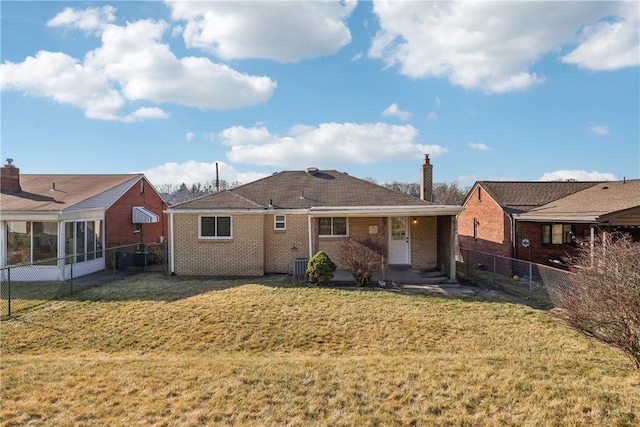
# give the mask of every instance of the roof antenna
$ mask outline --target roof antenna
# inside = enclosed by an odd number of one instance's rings
[[[216,192],[219,192],[220,188],[219,183],[219,175],[218,166],[218,162],[215,163],[216,171],[216,178],[215,182]]]

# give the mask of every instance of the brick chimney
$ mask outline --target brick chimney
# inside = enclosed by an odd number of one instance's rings
[[[11,194],[16,193],[21,191],[20,180],[20,176],[19,169],[13,165],[13,159],[8,158],[6,164],[0,168],[1,172],[0,191],[3,193]]]
[[[429,155],[425,153],[425,158],[421,168],[421,189],[420,196],[422,200],[432,201],[433,179],[433,166],[430,164]]]

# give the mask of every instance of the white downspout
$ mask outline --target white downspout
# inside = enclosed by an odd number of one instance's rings
[[[175,275],[175,264],[174,241],[174,214],[170,212],[169,217],[169,240],[170,248],[169,252],[170,260],[170,269],[171,275]]]
[[[454,281],[456,280],[456,266],[455,245],[455,241],[457,233],[457,215],[451,215],[451,225],[450,248],[450,273],[449,275],[451,280]]]
[[[308,247],[309,255],[309,259],[311,259],[313,255],[312,242],[312,222],[310,213],[308,213],[308,237],[309,249]]]

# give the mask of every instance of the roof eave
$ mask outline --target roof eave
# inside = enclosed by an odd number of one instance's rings
[[[390,216],[408,216],[412,215],[427,216],[455,216],[463,210],[463,206],[453,205],[425,205],[421,206],[370,206],[348,207],[333,206],[319,207],[313,207],[308,210],[310,215],[315,217],[332,215],[347,216],[369,217]]]

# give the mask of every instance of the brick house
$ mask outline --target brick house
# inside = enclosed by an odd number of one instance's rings
[[[577,242],[580,238],[593,237],[597,232],[618,230],[631,234],[635,240],[640,240],[640,180],[597,182],[558,181],[546,182],[541,181],[529,182],[483,181],[476,182],[463,201],[464,211],[458,216],[458,239],[460,248],[530,261],[542,264],[557,265],[576,253]]]
[[[338,171],[308,168],[304,171],[284,171],[236,188],[216,193],[173,206],[169,209],[170,269],[173,274],[209,276],[260,276],[271,273],[294,273],[295,260],[307,259],[319,250],[325,251],[339,266],[338,245],[347,237],[375,237],[386,243],[388,248],[388,263],[406,266],[416,269],[439,269],[451,279],[455,279],[455,242],[456,216],[463,207],[435,205],[425,200],[431,199],[432,167],[427,156],[422,167],[422,199],[411,197]]]
[[[3,231],[0,235],[0,266],[23,265],[19,268],[25,271],[24,277],[41,280],[67,280],[70,276],[70,259],[74,260],[74,278],[104,269],[106,264],[104,249],[127,244],[156,242],[167,235],[168,227],[166,216],[163,211],[168,206],[161,196],[142,174],[98,175],[72,175],[22,174],[9,158],[6,165],[1,168],[0,225]]]

